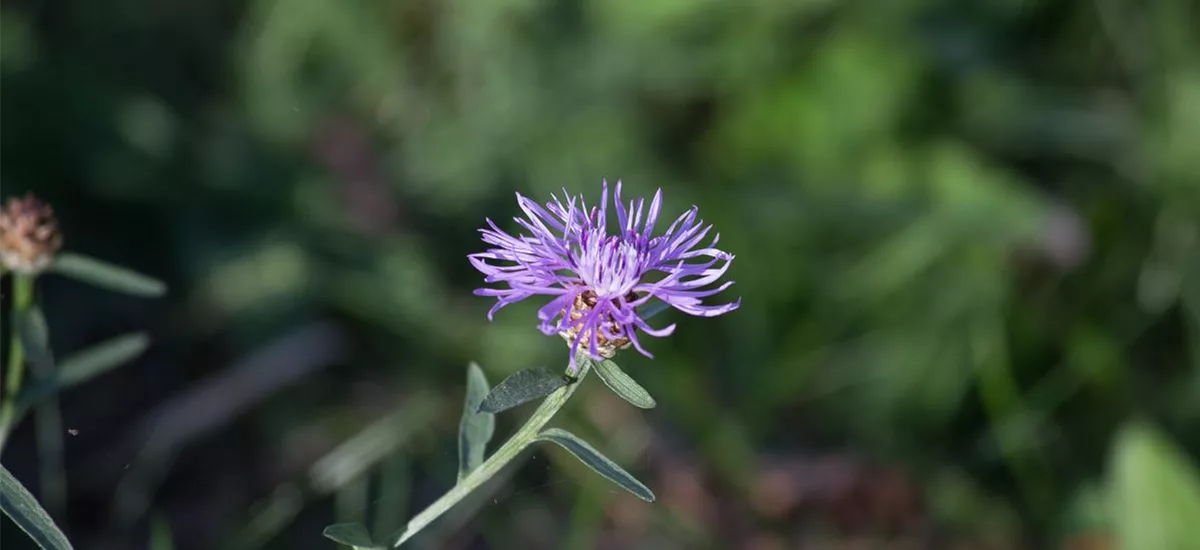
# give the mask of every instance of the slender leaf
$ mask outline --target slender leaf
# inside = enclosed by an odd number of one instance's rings
[[[541,432],[537,439],[541,441],[551,441],[565,448],[586,465],[604,477],[620,486],[645,501],[652,502],[656,499],[652,491],[626,471],[592,447],[586,442],[569,432],[555,428],[550,428]]]
[[[166,285],[161,281],[103,261],[74,253],[63,253],[56,257],[49,270],[92,285],[115,291],[142,297],[155,297],[163,295],[166,291]]]
[[[373,549],[382,548],[381,546],[374,543],[367,530],[363,525],[355,523],[341,523],[326,527],[323,533],[324,536],[339,543],[356,548],[367,549]]]
[[[17,321],[17,329],[20,342],[29,361],[33,363],[39,372],[45,373],[50,371],[53,366],[53,357],[49,347],[49,339],[48,328],[43,312],[35,305],[19,314]]]
[[[149,346],[149,337],[143,333],[129,333],[90,347],[69,356],[61,361],[51,377],[45,379],[26,389],[20,396],[18,408],[24,408],[32,405],[67,388],[89,380],[140,355]]]
[[[44,550],[71,550],[72,547],[65,536],[35,499],[6,468],[0,465],[0,509],[23,530]]]
[[[1144,550],[1168,550],[1194,547],[1200,535],[1200,475],[1179,449],[1155,430],[1143,425],[1134,424],[1125,428],[1119,436],[1114,451],[1111,476],[1111,508],[1121,548]]]
[[[489,392],[479,407],[479,411],[494,414],[547,395],[572,382],[571,378],[561,374],[556,374],[544,368],[535,368],[521,371],[509,376]]]
[[[489,388],[485,374],[477,364],[471,363],[468,369],[468,376],[466,394],[459,432],[459,472],[458,476],[459,482],[483,462],[487,444],[494,434],[495,418],[493,414],[479,411],[481,405],[488,394]]]
[[[646,390],[624,372],[612,360],[605,360],[596,364],[596,371],[605,384],[618,395],[635,406],[644,409],[650,409],[656,407],[656,402]]]

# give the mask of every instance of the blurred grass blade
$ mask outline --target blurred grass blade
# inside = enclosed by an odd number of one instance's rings
[[[428,429],[429,424],[444,413],[442,400],[433,392],[420,392],[411,397],[389,414],[371,424],[314,462],[310,468],[309,475],[313,489],[322,494],[332,493],[365,474],[389,455],[407,443],[416,435]]]
[[[637,313],[643,320],[647,320],[670,308],[670,306],[665,302],[660,300],[656,300],[644,305],[638,309]]]
[[[363,525],[355,523],[341,523],[326,527],[323,533],[324,536],[339,543],[356,548],[367,549],[376,549],[381,547],[373,542],[367,530]]]
[[[1200,475],[1184,456],[1182,451],[1151,427],[1139,423],[1124,428],[1117,439],[1113,453],[1110,487],[1111,508],[1121,548],[1144,550],[1169,550],[1193,547],[1200,538]]]
[[[650,409],[656,407],[656,402],[646,390],[624,372],[612,360],[606,360],[596,363],[596,371],[605,384],[618,395],[635,406],[644,409]]]
[[[484,373],[476,363],[470,363],[468,370],[468,377],[464,407],[459,429],[459,467],[458,480],[460,481],[483,462],[487,445],[494,433],[495,419],[493,414],[486,412],[478,412],[489,391],[489,387]]]
[[[149,346],[149,337],[142,332],[123,335],[85,349],[69,356],[58,364],[58,368],[48,377],[27,389],[20,397],[18,408],[22,409],[30,406],[65,389],[89,380],[139,356]]]
[[[20,313],[17,320],[17,329],[20,342],[29,361],[33,363],[36,370],[40,372],[49,372],[53,366],[53,357],[49,347],[48,327],[44,315],[40,309],[35,305]]]
[[[846,272],[840,275],[835,284],[835,294],[841,298],[856,300],[878,300],[900,290],[917,279],[946,254],[953,241],[947,237],[944,225],[937,219],[931,218],[914,222],[877,245]]]
[[[340,524],[366,523],[366,510],[370,505],[369,495],[370,489],[370,477],[366,475],[361,475],[348,480],[337,488],[334,492],[334,501],[335,519]]]
[[[593,470],[645,501],[652,502],[656,499],[652,491],[626,471],[581,439],[567,431],[555,428],[549,428],[539,434],[538,440],[554,442],[566,449]]]
[[[150,528],[150,537],[149,546],[150,550],[174,550],[172,530],[168,519],[162,514],[156,514],[153,519]]]
[[[407,453],[394,453],[378,468],[380,473],[376,487],[378,497],[372,502],[375,506],[373,532],[377,534],[382,533],[394,533],[403,529],[407,512],[407,504],[412,491],[411,460]],[[384,545],[389,540],[395,540],[389,537],[384,539]]]
[[[51,265],[50,271],[93,285],[115,291],[142,297],[155,297],[163,295],[166,291],[166,285],[158,280],[121,267],[79,254],[63,253],[58,256]]]
[[[0,465],[0,509],[23,530],[44,550],[71,550],[72,547],[64,535],[34,498],[7,469]]]
[[[535,368],[521,371],[509,376],[489,392],[479,407],[480,412],[495,414],[535,399],[543,397],[570,383],[571,379],[561,374],[554,373],[544,368]]]
[[[284,483],[276,488],[266,502],[253,506],[252,515],[229,541],[219,546],[224,550],[260,550],[268,545],[271,540],[294,522],[305,506],[305,496],[303,491],[294,483]]]

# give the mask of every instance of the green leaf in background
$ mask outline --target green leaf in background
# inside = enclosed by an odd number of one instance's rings
[[[17,321],[17,329],[20,342],[28,358],[40,372],[49,372],[53,365],[53,357],[49,347],[49,341],[48,328],[44,315],[37,306],[32,306],[20,314]]]
[[[638,309],[637,313],[643,320],[647,320],[670,308],[667,303],[660,300],[657,300],[644,305]]]
[[[1121,548],[1143,550],[1173,550],[1193,547],[1200,539],[1200,476],[1177,447],[1154,429],[1144,424],[1135,423],[1125,427],[1118,436],[1113,453],[1110,476],[1112,502],[1110,506]]]
[[[363,525],[355,523],[341,523],[326,527],[323,533],[324,536],[339,543],[356,548],[367,549],[377,549],[382,547],[374,543],[367,530]]]
[[[495,414],[535,399],[543,397],[564,386],[571,383],[571,379],[561,374],[554,373],[544,368],[536,368],[520,371],[509,376],[490,391],[479,407],[480,412]]]
[[[155,297],[163,295],[166,291],[166,285],[160,281],[124,268],[82,255],[71,253],[63,253],[56,257],[50,267],[50,271],[93,285],[115,291],[142,297]]]
[[[150,526],[150,537],[149,546],[150,550],[174,550],[173,535],[169,520],[161,513],[155,515]]]
[[[596,364],[596,371],[605,384],[618,395],[635,406],[644,409],[650,409],[656,407],[656,402],[646,390],[624,372],[612,360],[604,360]]]
[[[0,509],[34,540],[43,550],[71,550],[72,547],[64,535],[34,498],[6,468],[0,465]]]
[[[555,428],[549,428],[539,433],[538,440],[554,442],[566,449],[586,465],[604,477],[620,486],[641,499],[648,502],[655,502],[655,496],[652,491],[626,471],[592,447],[586,442],[569,432]]]
[[[123,335],[85,349],[69,356],[60,362],[52,376],[26,389],[19,398],[18,409],[30,406],[64,389],[89,380],[140,355],[149,346],[149,337],[142,332]]]
[[[483,462],[487,445],[494,433],[495,419],[493,414],[479,411],[481,405],[488,394],[489,388],[485,374],[476,363],[470,363],[468,371],[466,394],[459,432],[459,472],[458,476],[459,482]]]

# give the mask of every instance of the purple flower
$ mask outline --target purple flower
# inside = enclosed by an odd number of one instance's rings
[[[735,310],[741,300],[719,305],[703,305],[700,299],[719,293],[733,284],[733,280],[711,287],[728,269],[734,256],[715,248],[720,234],[715,235],[707,246],[699,246],[713,227],[702,222],[695,206],[677,218],[660,237],[651,236],[661,208],[662,193],[660,188],[646,210],[644,198],[622,205],[620,180],[615,187],[617,230],[610,235],[607,225],[608,186],[605,180],[599,207],[588,209],[583,197],[569,197],[564,190],[565,204],[556,197],[544,207],[517,193],[517,202],[528,218],[513,218],[529,235],[510,236],[488,218],[488,228],[481,229],[483,241],[495,248],[467,256],[472,264],[485,275],[485,283],[502,285],[478,289],[474,294],[498,298],[488,314],[490,320],[499,308],[537,294],[553,297],[539,312],[539,329],[546,334],[561,334],[570,341],[571,371],[580,342],[586,340],[591,357],[599,360],[631,345],[645,356],[652,357],[640,344],[638,332],[661,338],[674,332],[675,324],[654,330],[637,310],[655,298],[683,312],[708,318]]]

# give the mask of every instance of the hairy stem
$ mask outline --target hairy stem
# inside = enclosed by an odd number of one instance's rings
[[[578,360],[579,372],[575,381],[555,391],[546,397],[526,423],[506,442],[478,467],[449,491],[419,514],[409,521],[403,533],[395,543],[397,547],[414,536],[495,475],[531,443],[535,440],[542,429],[564,405],[582,381],[590,369],[591,363],[590,359]]]
[[[19,337],[18,324],[21,315],[32,306],[34,275],[14,273],[12,279],[13,304],[10,314],[10,340],[9,355],[6,364],[5,386],[3,395],[0,399],[0,451],[3,450],[14,421],[16,401],[23,381],[25,353]]]

